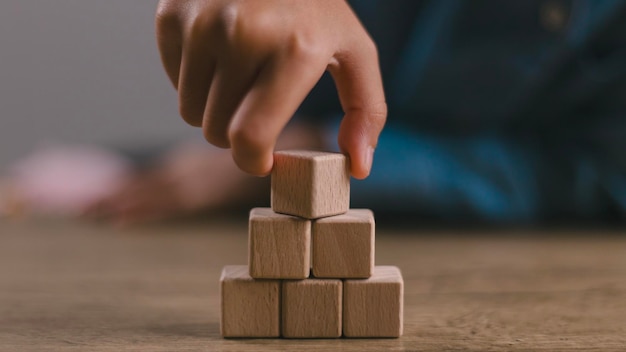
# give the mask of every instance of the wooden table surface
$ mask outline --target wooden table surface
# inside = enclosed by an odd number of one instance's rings
[[[405,277],[405,334],[401,339],[329,340],[224,340],[219,335],[219,273],[223,265],[246,263],[246,225],[245,221],[183,225],[126,230],[83,224],[44,222],[0,222],[0,351],[7,351],[290,351],[425,351],[458,350],[493,351],[542,350],[546,351],[573,350],[626,351],[626,232],[582,231],[572,232],[472,231],[378,230],[376,263],[399,265]]]

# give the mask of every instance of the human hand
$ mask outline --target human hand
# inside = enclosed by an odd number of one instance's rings
[[[227,210],[244,204],[249,206],[266,197],[269,185],[265,180],[253,178],[238,170],[226,151],[215,148],[209,148],[205,145],[191,142],[182,144],[169,151],[151,168],[137,172],[124,179],[115,190],[91,203],[83,214],[88,218],[105,220],[118,225],[131,225],[155,222]]]
[[[211,147],[194,141],[180,144],[161,156],[155,164],[144,170],[140,170],[118,182],[118,187],[90,204],[84,213],[87,217],[106,220],[119,225],[141,224],[202,214],[218,213],[222,211],[245,209],[262,204],[269,204],[270,185],[267,179],[255,178],[239,170],[226,150]],[[277,149],[319,149],[322,145],[322,132],[311,126],[294,124],[288,127],[278,140]]]
[[[266,175],[271,171],[273,164],[273,153],[277,138],[291,117],[325,71],[329,71],[334,78],[345,115],[339,131],[339,145],[342,151],[350,156],[352,176],[363,179],[369,174],[378,137],[385,123],[387,111],[375,45],[344,0],[271,0],[257,1],[235,0],[161,0],[157,11],[157,36],[162,59],[167,74],[178,91],[180,112],[184,120],[193,126],[202,127],[205,137],[210,143],[223,148],[232,148],[232,156],[239,168],[251,174]]]

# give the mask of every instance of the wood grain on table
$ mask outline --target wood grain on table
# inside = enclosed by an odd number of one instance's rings
[[[247,221],[243,221],[170,226],[123,230],[86,224],[45,222],[0,222],[0,351],[330,351],[429,351],[452,350],[497,351],[542,350],[546,351],[571,350],[626,351],[626,232],[581,231],[575,232],[441,231],[377,229],[376,265],[398,265],[402,270],[405,282],[404,336],[398,339],[287,340],[281,339],[223,340],[219,334],[219,275],[224,265],[247,263]]]

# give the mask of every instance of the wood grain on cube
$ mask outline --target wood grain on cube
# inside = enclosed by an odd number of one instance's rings
[[[271,206],[275,212],[313,219],[345,213],[349,207],[350,181],[348,160],[343,154],[308,151],[283,151],[274,153],[274,165],[271,180]]]
[[[308,279],[297,281],[284,281],[282,291],[282,336],[288,338],[336,338],[341,336],[342,312],[342,284],[341,280],[323,279]]]
[[[366,209],[351,209],[345,214],[320,219],[313,222],[312,229],[312,267],[314,276],[320,278],[367,278],[371,276],[374,265],[375,247],[375,224],[373,212]]]
[[[344,281],[343,334],[347,337],[398,337],[402,335],[403,325],[403,313],[404,285],[401,273],[397,267],[389,266],[375,266],[372,278],[360,280],[352,279]]]
[[[279,323],[280,319],[280,280],[253,280],[248,273],[248,267],[243,265],[224,267],[220,280],[221,292],[221,322],[220,327],[222,336],[227,337],[278,337],[280,333]]]
[[[305,219],[277,213],[268,208],[256,208],[251,210],[249,221],[249,259],[250,275],[254,278],[301,279],[308,278],[310,271],[310,256],[311,222]]]

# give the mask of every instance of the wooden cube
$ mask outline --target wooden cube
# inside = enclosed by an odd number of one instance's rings
[[[343,154],[308,151],[283,151],[274,153],[274,164],[271,181],[271,206],[275,212],[313,219],[345,213],[349,207],[350,180],[348,159]]]
[[[341,326],[342,320],[342,284],[341,280],[321,279],[308,279],[297,281],[284,281],[282,290],[282,336],[288,338],[336,338],[341,336],[342,330]]]
[[[313,222],[312,229],[312,265],[313,275],[318,278],[367,278],[371,276],[374,265],[375,239],[375,224],[373,212],[366,209],[351,209],[345,214],[319,219]]]
[[[224,266],[220,280],[221,292],[221,333],[223,337],[278,337],[280,333],[279,323],[280,315],[280,294],[281,286],[279,280],[254,280],[248,275],[248,266]]]
[[[350,279],[344,281],[343,318],[343,334],[347,337],[398,337],[402,335],[403,327],[403,279],[400,271],[397,267],[389,266],[375,266],[372,278],[361,280]]]
[[[311,221],[287,215],[278,214],[267,208],[256,208],[251,210],[249,221],[249,262],[250,276],[254,278],[299,279],[309,278],[310,268],[310,255]]]

